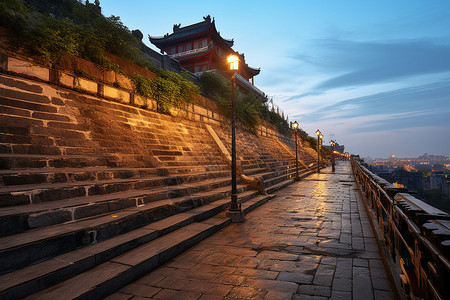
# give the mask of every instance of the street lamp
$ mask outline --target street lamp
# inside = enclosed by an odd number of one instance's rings
[[[295,180],[299,180],[298,167],[298,159],[297,142],[297,131],[299,124],[296,120],[292,125],[295,133],[295,152],[296,170],[296,176]]]
[[[335,163],[334,152],[334,148],[335,142],[332,140],[330,140],[331,149],[331,153],[332,157],[331,155],[332,165],[332,172],[335,172]]]
[[[322,137],[323,139],[323,136],[320,131],[319,129],[315,132],[317,136],[317,152],[318,156],[317,167],[317,173],[320,173],[320,145],[319,147],[320,143]]]
[[[231,167],[232,171],[232,181],[231,202],[228,214],[230,217],[232,222],[244,222],[244,216],[241,207],[238,203],[237,199],[237,195],[236,154],[236,146],[235,123],[236,122],[235,115],[235,97],[234,93],[235,85],[235,71],[237,71],[239,67],[239,60],[238,56],[234,55],[230,55],[227,59],[230,66],[230,70],[232,71],[231,85],[231,89],[232,105],[231,104],[232,112],[232,163]]]

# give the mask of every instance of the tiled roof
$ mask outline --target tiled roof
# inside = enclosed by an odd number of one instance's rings
[[[175,24],[173,28],[173,33],[165,35],[161,37],[149,36],[150,42],[157,46],[164,44],[191,36],[192,35],[200,34],[209,30],[212,28],[216,32],[218,36],[220,36],[215,27],[215,23],[214,18],[211,22],[211,16],[206,16],[208,17],[204,17],[204,21],[183,27],[181,27],[181,24]],[[227,45],[231,47],[234,45],[234,41],[232,40],[222,38]]]

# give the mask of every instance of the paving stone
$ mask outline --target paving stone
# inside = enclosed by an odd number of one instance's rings
[[[154,284],[155,287],[162,288],[179,290],[183,289],[185,286],[189,285],[190,281],[186,279],[179,278],[173,277],[165,277],[165,278],[161,280]]]
[[[310,295],[321,296],[329,297],[331,293],[331,289],[329,287],[314,285],[300,285],[298,289],[297,293]]]
[[[297,272],[280,272],[277,278],[277,280],[279,280],[293,282],[301,284],[308,284],[312,283],[313,279],[312,275],[305,274]]]
[[[386,278],[372,277],[372,284],[373,288],[379,290],[390,291],[392,290],[391,287],[390,281]]]
[[[244,286],[237,286],[239,287],[235,287],[227,294],[227,298],[234,299],[264,299],[265,295],[269,292],[267,289],[263,289],[254,287]]]
[[[352,292],[352,279],[348,278],[334,277],[333,282],[332,289],[338,291]]]
[[[387,275],[385,270],[384,269],[376,268],[372,268],[374,267],[370,268],[370,273],[372,278],[382,278],[387,279]]]
[[[157,288],[146,285],[134,283],[132,283],[123,288],[118,291],[121,293],[128,294],[138,296],[146,297],[150,298],[161,290],[160,288]]]
[[[230,274],[218,274],[217,276],[210,280],[210,282],[220,283],[225,284],[234,285],[236,286],[241,284],[246,278],[245,276],[236,275]]]
[[[274,290],[284,292],[294,293],[297,291],[298,285],[296,283],[277,280],[259,279],[250,278],[242,282],[241,286],[249,286],[257,288]]]
[[[152,297],[155,299],[161,299],[182,300],[195,300],[200,298],[201,297],[201,293],[186,291],[180,291],[168,289],[163,289],[155,295]]]
[[[234,273],[234,274],[238,275],[242,275],[250,277],[260,278],[267,279],[274,279],[278,277],[279,272],[270,271],[264,270],[245,268],[242,268],[238,267]]]
[[[353,266],[365,267],[369,267],[369,261],[365,259],[354,258],[353,261]]]
[[[225,298],[221,296],[211,295],[203,295],[198,299],[201,300],[220,300],[225,299]]]
[[[209,273],[222,274],[232,274],[236,272],[237,268],[238,267],[220,266],[215,266],[201,263],[197,263],[194,267],[190,269],[193,272]],[[254,269],[249,269],[252,270]]]
[[[332,284],[333,278],[333,276],[321,275],[315,275],[314,277],[313,284],[318,285],[325,286],[329,286],[329,288]]]
[[[293,296],[293,294],[291,293],[286,293],[278,291],[271,290],[270,289],[264,298],[266,300],[291,300]]]
[[[375,300],[394,300],[395,298],[393,293],[389,291],[378,290],[374,290],[375,298]]]
[[[258,253],[257,257],[269,259],[282,260],[295,261],[299,259],[299,256],[297,255],[283,252],[271,251],[263,251],[259,253]]]
[[[183,291],[187,291],[198,292],[202,294],[213,295],[222,296],[226,296],[230,291],[233,287],[232,285],[228,285],[216,283],[210,283],[202,281],[190,281],[188,284],[183,287]]]
[[[370,268],[374,268],[383,269],[384,267],[382,260],[379,258],[377,259],[368,259]]]
[[[352,295],[351,292],[347,292],[335,290],[332,290],[331,297],[330,299],[333,300],[343,300],[352,299]]]
[[[335,257],[331,257],[325,256],[321,258],[320,263],[321,264],[335,266],[337,263],[337,258]]]
[[[319,264],[319,265],[316,271],[315,276],[333,276],[335,273],[335,267],[333,266],[328,265],[324,264]],[[339,260],[338,263],[339,265]]]
[[[357,299],[363,299],[368,300],[373,299],[373,291],[370,277],[370,273],[368,268],[358,267],[353,267],[353,297]]]
[[[328,297],[318,296],[309,295],[303,294],[294,294],[293,300],[328,300]]]
[[[352,278],[352,270],[353,266],[352,259],[340,258],[339,258],[337,262],[335,274],[336,277],[345,278]]]

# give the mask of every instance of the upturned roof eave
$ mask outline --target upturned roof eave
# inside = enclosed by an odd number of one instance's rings
[[[170,46],[172,43],[175,44],[185,39],[190,39],[194,36],[198,37],[205,36],[211,33],[214,35],[226,45],[230,48],[234,45],[234,39],[227,39],[223,38],[217,30],[215,26],[215,19],[211,22],[206,20],[201,22],[183,27],[179,29],[171,34],[167,34],[164,36],[152,36],[148,35],[150,42],[160,49]]]

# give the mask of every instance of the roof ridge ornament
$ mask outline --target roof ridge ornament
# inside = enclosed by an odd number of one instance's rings
[[[173,31],[174,33],[180,30],[181,24],[181,23],[177,24],[174,24],[173,27]]]
[[[203,17],[203,19],[209,23],[211,23],[211,17],[208,13],[208,15]],[[214,22],[214,17],[213,20]]]

